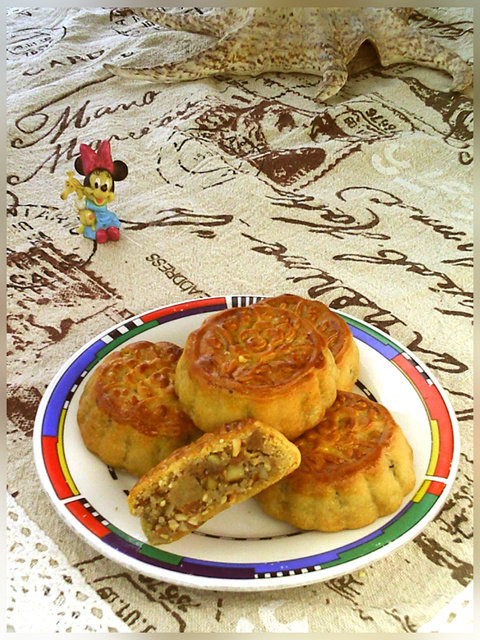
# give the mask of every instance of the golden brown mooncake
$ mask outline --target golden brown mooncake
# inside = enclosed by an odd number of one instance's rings
[[[137,482],[128,495],[128,504],[132,515],[139,516],[146,536],[152,544],[164,544],[179,539],[197,528],[215,515],[232,505],[244,501],[297,468],[300,463],[300,454],[296,446],[277,430],[253,419],[223,425],[218,431],[205,433],[194,442],[173,452]]]
[[[309,321],[288,310],[266,305],[252,305],[247,307],[232,308],[209,316],[200,327],[189,335],[176,369],[175,388],[182,405],[197,427],[203,431],[212,431],[229,422],[252,417],[279,429],[291,440],[317,423],[323,416],[326,408],[335,401],[338,369],[326,342]]]
[[[79,402],[77,418],[82,437],[86,447],[107,464],[126,471],[140,477],[175,449],[188,443],[201,433],[194,426],[191,420],[183,411],[174,390],[175,370],[182,348],[168,342],[158,342],[138,341],[130,344],[112,353],[96,368],[87,382]]]
[[[385,407],[357,394],[339,391],[334,405],[327,410],[323,420],[315,427],[306,432],[294,441],[302,456],[301,464],[292,474],[271,486],[256,497],[265,512],[273,517],[287,522],[301,529],[331,532],[347,529],[354,529],[368,525],[379,517],[392,513],[400,506],[404,497],[414,488],[415,482],[412,450],[402,431]]]
[[[359,352],[350,329],[347,324],[341,317],[320,301],[306,299],[293,294],[284,294],[279,296],[265,299],[255,304],[267,304],[281,308],[288,309],[309,320],[314,326],[327,340],[327,344],[333,355],[339,371],[339,377],[337,383],[337,390],[352,391],[359,374]]]

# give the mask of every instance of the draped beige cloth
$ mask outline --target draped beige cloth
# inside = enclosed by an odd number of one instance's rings
[[[103,62],[142,67],[179,58],[204,46],[209,37],[166,30],[112,8],[10,8],[7,13],[7,119],[8,457],[10,592],[8,622],[17,631],[27,630],[35,617],[36,630],[236,632],[242,631],[379,632],[418,631],[472,581],[473,532],[472,491],[473,198],[472,193],[473,130],[472,89],[452,94],[447,74],[410,64],[381,69],[372,48],[365,46],[351,65],[350,78],[344,89],[327,103],[314,102],[316,77],[273,73],[253,78],[213,78],[171,85],[122,80],[103,70]],[[36,475],[32,450],[33,423],[41,396],[64,360],[97,334],[128,317],[165,304],[227,293],[273,295],[287,291],[319,300],[384,330],[425,362],[447,392],[460,424],[461,452],[457,479],[441,513],[412,542],[361,571],[325,582],[278,592],[222,593],[180,587],[137,574],[101,556],[74,533],[55,512]],[[93,145],[109,137],[114,158],[128,163],[129,177],[116,185],[115,211],[122,223],[120,242],[98,245],[78,235],[73,202],[58,197],[82,142]],[[473,54],[473,9],[423,9],[412,17],[419,30],[432,36],[470,62]]]

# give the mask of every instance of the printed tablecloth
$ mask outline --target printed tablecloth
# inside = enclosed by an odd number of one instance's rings
[[[454,601],[462,608],[473,576],[472,437],[473,199],[472,195],[473,129],[472,89],[452,94],[448,75],[408,63],[382,69],[371,46],[365,45],[350,66],[350,79],[338,95],[323,103],[314,102],[317,78],[308,75],[271,73],[256,77],[218,77],[170,85],[120,79],[103,69],[106,61],[128,66],[146,66],[181,58],[205,46],[208,36],[163,29],[129,12],[108,8],[10,8],[7,12],[7,88],[8,486],[9,628],[20,631],[245,632],[384,632],[419,631]],[[64,360],[102,331],[145,310],[185,300],[228,294],[276,295],[287,291],[323,302],[373,325],[404,345],[430,368],[448,395],[458,418],[462,447],[457,478],[442,511],[418,536],[395,552],[357,572],[307,586],[262,593],[216,592],[182,587],[138,574],[104,557],[78,537],[57,514],[37,478],[32,451],[33,424],[40,399]],[[59,197],[82,142],[94,146],[109,138],[114,159],[126,162],[130,175],[116,186],[115,212],[122,223],[121,240],[100,245],[80,236],[73,203]],[[473,9],[428,9],[413,14],[415,25],[472,62]]]

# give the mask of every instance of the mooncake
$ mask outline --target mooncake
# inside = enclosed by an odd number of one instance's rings
[[[300,454],[298,448],[277,430],[256,420],[250,419],[224,425],[216,431],[205,433],[194,442],[176,450],[140,479],[130,491],[127,500],[132,515],[140,517],[144,533],[151,544],[165,544],[178,539],[193,531],[215,515],[233,505],[244,501],[297,468],[300,463]]]
[[[308,320],[291,311],[264,304],[229,309],[210,315],[200,327],[188,335],[183,352],[178,362],[175,377],[175,389],[184,409],[198,428],[204,431],[212,431],[229,422],[249,418],[255,418],[280,430],[291,439],[317,424],[336,397],[338,369],[326,341]]]
[[[173,450],[190,442],[201,433],[183,410],[174,390],[175,369],[182,350],[178,345],[167,342],[138,341],[110,354],[92,373],[80,398],[77,419],[83,440],[88,449],[108,465],[125,471],[137,477],[141,476]]]
[[[352,391],[359,372],[359,352],[351,331],[346,322],[326,305],[319,301],[307,299],[291,294],[284,294],[279,296],[267,298],[256,304],[267,304],[284,309],[288,309],[309,320],[320,333],[326,338],[328,346],[333,355],[339,371],[337,386],[338,390]]]
[[[327,411],[323,420],[293,441],[301,453],[301,464],[293,473],[258,494],[256,498],[265,512],[271,516],[305,530],[315,530],[330,532],[363,527],[399,508],[405,495],[413,489],[415,484],[412,449],[399,426],[385,407],[355,393],[338,392],[336,401]]]

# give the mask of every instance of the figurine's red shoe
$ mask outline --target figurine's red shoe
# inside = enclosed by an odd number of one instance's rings
[[[106,232],[109,240],[116,241],[118,241],[120,236],[120,232],[118,228],[113,226],[111,226],[107,228]]]
[[[107,231],[104,230],[106,229],[98,229],[96,232],[96,241],[99,243],[104,243],[106,242],[108,238]]]

